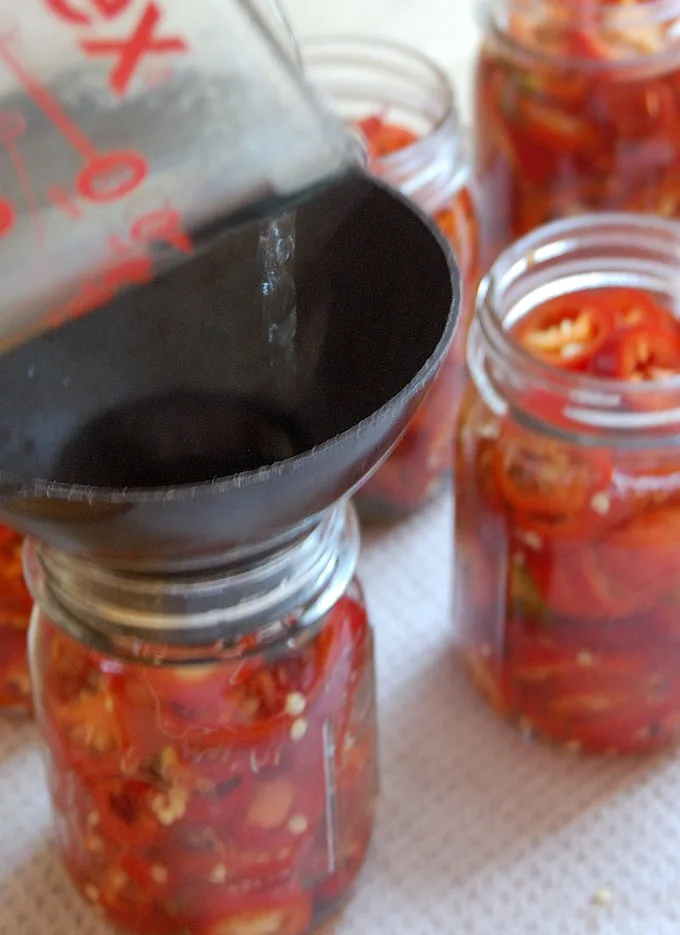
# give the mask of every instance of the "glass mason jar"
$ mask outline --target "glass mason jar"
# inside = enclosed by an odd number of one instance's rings
[[[522,235],[552,220],[594,211],[627,211],[674,217],[680,216],[680,40],[680,0],[591,0],[481,0],[482,26],[485,34],[477,68],[475,134],[476,170],[479,178],[482,225],[491,258]]]
[[[8,527],[0,526],[0,711],[10,715],[31,713],[32,702],[27,653],[27,634],[33,603],[23,578],[22,557],[23,538]]]
[[[456,252],[463,282],[463,311],[452,349],[422,406],[393,452],[359,492],[356,499],[361,515],[376,519],[396,520],[420,509],[441,490],[451,470],[451,448],[456,414],[465,382],[465,340],[477,285],[479,248],[476,203],[472,188],[468,137],[460,122],[453,88],[448,78],[434,63],[414,50],[377,39],[329,38],[312,39],[300,45],[307,76],[346,122],[354,126],[365,143],[370,170],[400,189],[435,219]]]
[[[36,600],[30,640],[38,725],[43,737],[57,843],[67,867],[82,896],[122,930],[147,935],[253,935],[301,935],[313,931],[342,906],[363,863],[370,840],[377,787],[372,633],[355,573],[359,546],[358,524],[344,505],[332,509],[316,526],[290,544],[229,560],[213,571],[169,576],[113,572],[29,540],[26,551],[27,576]]]
[[[605,379],[556,367],[532,357],[507,331],[546,300],[609,287],[632,288],[680,313],[680,228],[672,222],[627,214],[601,214],[555,222],[533,233],[502,254],[482,284],[467,349],[471,383],[463,404],[456,446],[455,615],[463,662],[477,687],[498,714],[518,722],[524,730],[578,750],[607,753],[640,753],[677,742],[680,735],[680,377],[638,382]]]

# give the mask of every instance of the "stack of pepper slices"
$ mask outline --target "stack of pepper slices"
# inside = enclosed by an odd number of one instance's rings
[[[47,746],[48,777],[56,810],[56,839],[72,876],[84,897],[124,930],[149,935],[256,935],[302,935],[338,910],[361,867],[371,835],[375,781],[372,756],[374,727],[365,697],[355,709],[356,697],[372,676],[370,632],[362,601],[344,596],[329,613],[324,626],[295,649],[279,655],[255,651],[254,638],[244,638],[243,653],[230,661],[163,666],[126,661],[86,648],[46,620],[34,643],[34,675],[43,687],[38,717]],[[334,762],[334,816],[327,813],[325,730],[331,731]],[[341,830],[337,840],[328,841],[333,818]],[[336,854],[336,866],[329,866],[329,853]]]
[[[464,633],[464,658],[475,681],[499,713],[521,721],[528,729],[578,749],[596,752],[640,752],[665,745],[680,736],[680,612],[680,471],[672,450],[624,452],[582,445],[531,429],[510,414],[497,424],[477,397],[464,413],[458,447],[457,615]],[[535,308],[512,327],[511,335],[525,351],[551,367],[620,382],[625,399],[625,384],[654,383],[659,393],[630,392],[630,409],[641,412],[667,404],[668,378],[680,376],[680,326],[671,309],[648,293],[634,288],[605,288],[558,297]],[[559,413],[550,411],[550,401],[532,400],[528,408],[548,425],[559,425]]]
[[[488,30],[478,63],[476,87],[475,149],[484,203],[485,225],[493,254],[533,229],[552,220],[590,211],[632,211],[676,218],[680,213],[680,145],[677,138],[680,119],[680,67],[674,47],[677,16],[668,3],[665,12],[644,14],[652,3],[636,0],[541,0],[508,4],[509,12],[500,29]]]
[[[32,607],[32,600],[23,579],[22,558],[23,537],[7,528],[0,525],[0,710],[18,714],[30,712],[32,705],[31,690],[27,654],[27,633]]]

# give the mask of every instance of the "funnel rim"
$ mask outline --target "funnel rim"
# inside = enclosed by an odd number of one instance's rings
[[[431,354],[413,377],[399,392],[371,414],[343,432],[297,455],[255,469],[205,481],[159,487],[109,487],[68,483],[40,478],[27,479],[18,474],[0,469],[0,491],[11,491],[14,498],[20,498],[24,492],[33,499],[37,496],[74,502],[95,501],[99,504],[122,504],[131,505],[166,501],[187,502],[200,496],[219,495],[231,490],[254,487],[269,482],[272,477],[281,477],[303,469],[320,454],[326,454],[368,431],[392,409],[405,407],[434,376],[453,340],[461,309],[461,276],[453,249],[434,219],[408,197],[390,184],[367,173],[361,171],[362,182],[371,187],[381,190],[417,218],[435,239],[440,247],[448,269],[451,292],[451,303],[445,329]]]

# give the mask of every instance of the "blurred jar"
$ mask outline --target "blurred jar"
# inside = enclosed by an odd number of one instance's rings
[[[147,935],[252,935],[307,935],[340,909],[347,898],[370,844],[377,784],[372,635],[360,587],[354,577],[360,539],[355,516],[341,505],[297,542],[244,559],[209,573],[164,578],[114,573],[31,542],[27,548],[27,573],[38,603],[31,630],[31,659],[36,691],[36,716],[44,741],[57,842],[67,867],[82,896],[122,930]]]
[[[362,517],[395,520],[421,509],[442,489],[451,469],[451,448],[456,414],[465,382],[465,340],[477,286],[479,245],[476,204],[471,182],[468,136],[461,124],[452,85],[445,74],[432,62],[417,51],[377,39],[329,38],[311,39],[300,46],[308,78],[346,122],[354,126],[366,145],[369,168],[409,196],[434,219],[455,250],[463,281],[463,312],[451,352],[423,404],[394,451],[361,490],[356,499]]]
[[[680,213],[680,1],[672,0],[480,0],[484,40],[478,62],[476,86],[475,147],[482,224],[491,258],[519,237],[548,221],[591,211],[629,211],[677,217]]]
[[[482,284],[467,351],[471,383],[463,405],[456,448],[455,615],[464,663],[477,687],[498,714],[518,722],[523,730],[582,751],[637,754],[677,742],[680,732],[680,326],[676,320],[680,304],[680,228],[670,222],[621,214],[602,214],[558,222],[538,230],[502,254]],[[562,356],[561,368],[550,362],[551,353]],[[582,335],[577,345],[572,334],[577,327]]]
[[[31,690],[27,654],[27,632],[33,603],[23,578],[22,557],[23,537],[4,526],[0,526],[0,712],[12,715],[30,713],[32,706]]]

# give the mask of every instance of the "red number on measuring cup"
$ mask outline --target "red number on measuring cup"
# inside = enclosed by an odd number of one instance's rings
[[[98,36],[81,39],[80,44],[82,50],[88,57],[103,56],[115,56],[116,62],[109,76],[109,83],[115,94],[124,95],[143,61],[148,56],[188,51],[188,43],[181,35],[162,33],[162,8],[155,2],[148,2],[140,16],[133,31],[124,38],[102,37]],[[97,14],[107,20],[114,20],[131,7],[135,0],[81,0],[77,3],[72,0],[46,0],[48,6],[59,18],[77,27],[92,27]]]

